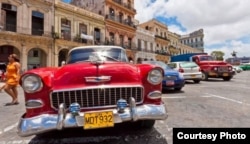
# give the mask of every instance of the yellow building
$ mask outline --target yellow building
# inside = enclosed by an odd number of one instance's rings
[[[54,52],[55,56],[53,60],[56,66],[60,65],[62,61],[65,61],[67,57],[68,51],[74,47],[79,46],[99,44],[104,41],[105,27],[104,17],[98,14],[91,12],[79,7],[56,0],[55,3],[55,16],[54,31],[53,35],[55,39],[55,43]]]
[[[0,19],[0,62],[8,63],[8,57],[10,54],[15,53],[20,57],[21,66],[21,70],[25,71],[34,67],[34,66],[41,67],[53,65],[51,64],[52,54],[53,40],[51,36],[51,30],[53,15],[53,1],[35,0],[1,0],[0,5],[1,10],[0,13],[1,18]]]
[[[170,41],[168,37],[168,27],[164,24],[160,22],[155,19],[153,19],[146,22],[139,24],[139,27],[143,28],[152,32],[154,32],[155,36],[155,50],[157,54],[156,56],[156,60],[167,62],[169,61],[170,57],[168,53],[168,46]]]
[[[85,9],[96,13],[105,17],[105,39],[104,43],[108,45],[114,45],[121,46],[127,49],[128,58],[129,57],[134,58],[134,54],[136,53],[132,50],[136,48],[135,43],[136,38],[135,37],[136,30],[134,17],[136,13],[136,11],[134,8],[134,0],[72,0],[72,4]]]

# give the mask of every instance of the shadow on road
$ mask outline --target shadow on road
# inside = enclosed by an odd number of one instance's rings
[[[85,144],[156,144],[154,143],[161,144],[167,144],[166,138],[159,133],[155,128],[149,130],[145,130],[139,129],[136,123],[125,123],[123,124],[119,124],[112,128],[107,128],[91,130],[83,130],[82,128],[72,129],[66,129],[62,131],[55,131],[49,132],[45,134],[36,136],[31,140],[29,144],[38,144],[42,143],[51,144],[70,144],[68,143],[74,144],[78,143]]]

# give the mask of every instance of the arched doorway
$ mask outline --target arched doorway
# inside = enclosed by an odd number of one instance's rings
[[[28,56],[27,69],[29,70],[34,68],[45,67],[47,66],[47,56],[46,54],[42,49],[38,48],[34,48],[30,50],[29,49]]]
[[[0,46],[0,63],[6,63],[7,65],[8,61],[8,57],[10,54],[14,54],[13,53],[18,55],[19,57],[20,58],[21,58],[20,53],[20,52],[16,47],[9,45],[2,45],[4,46]],[[21,62],[21,59],[20,60]]]
[[[63,49],[59,51],[58,64],[58,66],[61,66],[62,61],[66,61],[67,59],[67,57],[69,50],[65,49]]]

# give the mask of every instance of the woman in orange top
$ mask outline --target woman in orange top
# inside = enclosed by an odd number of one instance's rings
[[[15,105],[19,104],[18,99],[18,94],[17,87],[19,83],[20,75],[20,65],[19,60],[16,54],[12,54],[8,57],[9,63],[6,70],[6,82],[4,88],[5,92],[11,96],[12,98],[12,102],[10,103],[5,104],[7,105]]]

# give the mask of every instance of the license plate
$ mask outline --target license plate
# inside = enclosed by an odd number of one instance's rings
[[[166,81],[166,85],[169,86],[173,86],[174,85],[174,81]]]
[[[197,76],[195,75],[191,75],[192,78],[195,78]]]
[[[223,73],[223,76],[229,76],[229,74],[227,73]]]
[[[85,113],[84,116],[84,129],[94,129],[99,128],[112,127],[114,126],[114,122],[113,113],[112,111],[108,111],[104,112],[97,112]]]

